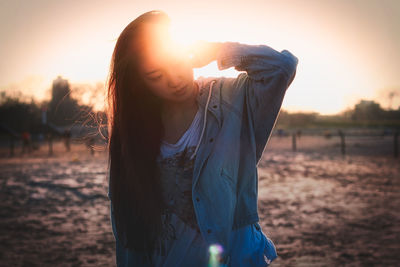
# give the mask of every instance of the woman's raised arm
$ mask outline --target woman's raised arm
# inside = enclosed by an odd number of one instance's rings
[[[291,53],[287,49],[279,52],[266,45],[250,45],[233,42],[225,42],[221,46],[217,54],[217,66],[221,70],[232,67],[239,71],[246,71],[232,81],[232,86],[240,86],[236,90],[243,89],[246,100],[247,109],[251,116],[255,135],[257,163],[260,158],[267,143],[277,118],[287,89],[292,82],[295,76],[298,63],[298,59]],[[238,95],[244,95],[239,93]]]

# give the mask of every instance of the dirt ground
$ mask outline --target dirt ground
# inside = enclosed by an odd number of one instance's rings
[[[400,266],[400,158],[393,158],[392,137],[376,138],[348,138],[345,157],[341,155],[338,137],[328,138],[304,136],[297,140],[297,152],[291,151],[291,137],[273,137],[270,140],[258,167],[259,181],[259,213],[264,233],[276,243],[278,257],[270,266]],[[49,157],[45,146],[29,155],[21,155],[17,147],[15,157],[8,159],[6,149],[0,150],[0,266],[115,266],[114,238],[110,226],[106,176],[107,160],[105,151],[96,152],[93,156],[83,145],[72,145],[71,151],[66,153],[62,143],[55,143],[53,156]]]

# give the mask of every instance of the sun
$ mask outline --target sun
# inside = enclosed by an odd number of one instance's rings
[[[172,40],[182,46],[187,47],[194,44],[198,39],[196,33],[192,30],[190,25],[181,23],[179,24],[173,21],[171,21],[170,28],[170,33]]]
[[[198,41],[210,41],[205,38],[200,37],[204,36],[203,31],[207,32],[208,35],[214,31],[208,29],[210,28],[201,28],[199,32],[192,29],[197,28],[199,31],[199,27],[194,27],[191,23],[178,23],[171,19],[169,26],[169,33],[172,40],[182,51],[186,51],[189,58],[193,56],[190,52],[195,46]],[[204,67],[194,69],[194,77],[197,78],[201,76],[207,77],[211,76],[218,77],[216,76],[236,77],[239,73],[233,68],[228,69],[222,71],[218,70],[216,62],[212,62],[212,63]],[[212,38],[215,42],[216,38]]]

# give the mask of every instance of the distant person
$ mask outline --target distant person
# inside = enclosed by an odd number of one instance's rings
[[[64,139],[64,143],[67,151],[70,151],[70,147],[71,135],[71,131],[67,129],[66,129],[63,134]]]
[[[278,136],[281,137],[285,136],[285,133],[283,129],[278,129]]]
[[[323,136],[327,139],[330,139],[332,135],[331,131],[330,130],[326,130],[323,132]]]
[[[280,110],[285,93],[295,76],[298,59],[287,50],[279,52],[266,45],[250,45],[232,42],[200,42],[186,50],[174,42],[169,34],[169,18],[163,11],[151,11],[143,14],[127,25],[118,38],[112,56],[108,81],[109,119],[109,193],[112,229],[116,242],[116,266],[226,266],[268,266],[277,256],[274,244],[261,230],[257,209],[257,166]],[[233,67],[243,72],[236,78],[201,77],[194,81],[192,69],[205,66],[216,60],[219,70]]]
[[[384,137],[390,135],[390,129],[385,128],[385,129],[382,130],[381,138],[383,139]]]
[[[14,134],[9,134],[9,152],[10,150],[9,156],[11,157],[15,156],[14,155],[15,142],[16,138]]]
[[[53,154],[53,133],[50,131],[49,130],[46,134],[46,138],[48,143],[48,152],[49,156],[52,156]]]
[[[89,136],[91,137],[88,137],[86,141],[86,145],[90,151],[90,152],[93,156],[95,152],[94,148],[95,142],[95,138],[93,136]]]
[[[31,153],[32,149],[31,140],[31,136],[29,132],[26,131],[21,134],[22,142],[22,154],[29,153]]]
[[[299,128],[296,133],[298,139],[300,139],[302,134],[302,132]]]

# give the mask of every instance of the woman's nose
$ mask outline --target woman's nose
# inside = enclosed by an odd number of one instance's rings
[[[177,64],[173,66],[172,66],[168,72],[168,86],[173,87],[171,88],[179,87],[183,85],[184,77],[182,74],[180,67],[182,67]]]

